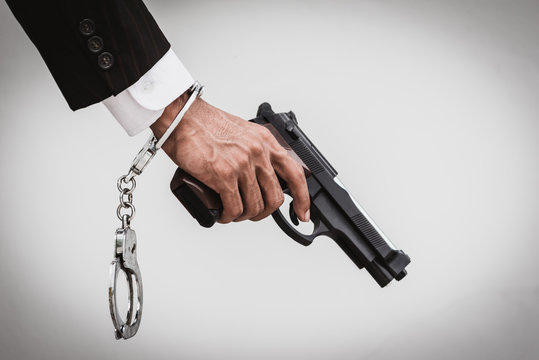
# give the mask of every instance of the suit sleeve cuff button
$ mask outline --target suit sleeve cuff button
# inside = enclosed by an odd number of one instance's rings
[[[111,68],[114,62],[114,58],[112,54],[108,52],[102,52],[98,57],[98,64],[101,69],[106,70]]]
[[[99,53],[103,48],[103,41],[101,37],[97,36],[93,36],[89,39],[88,40],[88,48],[90,52],[95,53]]]
[[[95,24],[93,20],[89,19],[83,19],[79,24],[79,30],[81,34],[88,36],[93,34],[95,30]]]

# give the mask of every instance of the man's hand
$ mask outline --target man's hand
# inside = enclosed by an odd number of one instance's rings
[[[294,209],[301,221],[309,221],[310,200],[303,169],[286,151],[266,128],[257,124],[251,123],[212,106],[201,99],[197,98],[162,148],[177,165],[218,193],[223,204],[223,210],[219,223],[225,223],[249,219],[255,221],[263,219],[279,208],[285,199],[275,172],[287,183],[294,201]],[[160,137],[175,118],[187,100],[189,94],[185,93],[168,106],[162,115],[151,127],[156,137]]]

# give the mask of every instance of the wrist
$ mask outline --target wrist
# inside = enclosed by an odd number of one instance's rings
[[[158,139],[162,136],[174,120],[178,115],[181,110],[185,105],[190,95],[190,91],[186,90],[184,93],[174,100],[167,106],[165,108],[162,114],[150,127],[155,137]]]
[[[188,89],[189,93],[185,93],[166,107],[157,123],[151,130],[155,132],[152,138],[153,146],[155,150],[160,149],[176,129],[182,119],[193,104],[203,93],[204,86],[195,81],[195,83]],[[189,96],[186,100],[182,96]],[[166,129],[163,131],[166,126]]]

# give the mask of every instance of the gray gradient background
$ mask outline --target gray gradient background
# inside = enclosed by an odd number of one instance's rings
[[[72,114],[38,54],[4,4],[0,1],[1,97],[0,151],[2,155],[0,186],[0,359],[397,359],[537,359],[539,355],[539,296],[537,227],[539,212],[539,1],[412,1],[255,2],[239,1],[148,1],[148,6],[192,75],[207,86],[206,100],[246,119],[253,116],[260,101],[270,101],[277,111],[295,110],[302,127],[339,171],[341,179],[393,241],[413,257],[407,279],[381,290],[365,271],[359,271],[334,243],[322,237],[306,249],[286,237],[271,220],[202,229],[192,220],[167,189],[174,166],[162,152],[139,179],[135,197],[138,213],[133,225],[138,234],[140,263],[145,285],[145,312],[139,335],[128,341],[114,341],[107,303],[108,266],[111,259],[117,199],[116,182],[148,135],[128,138],[101,104]]]

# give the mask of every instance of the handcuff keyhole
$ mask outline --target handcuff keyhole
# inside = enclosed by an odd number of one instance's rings
[[[134,253],[136,249],[136,245],[135,243],[131,249],[131,253]]]

